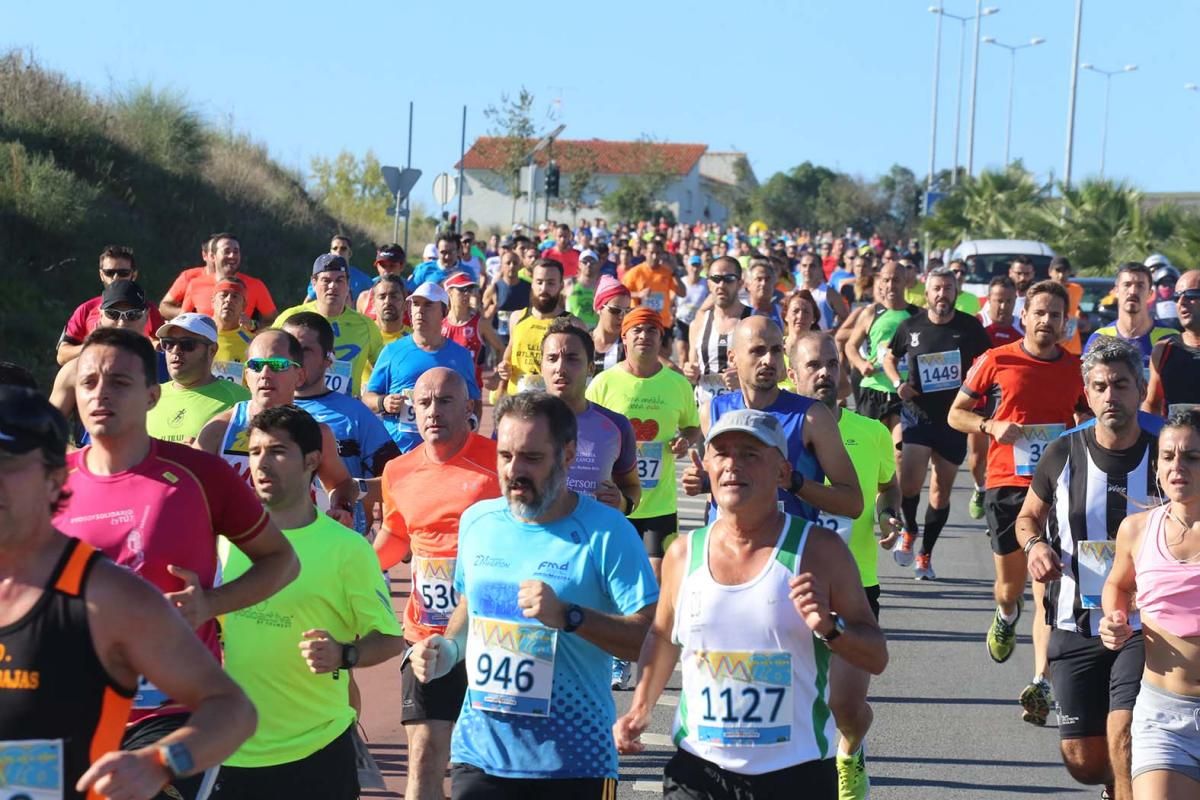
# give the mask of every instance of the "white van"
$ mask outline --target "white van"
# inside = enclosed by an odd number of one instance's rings
[[[994,277],[1008,274],[1009,264],[1016,255],[1027,255],[1033,262],[1036,281],[1049,278],[1049,264],[1055,253],[1049,246],[1041,242],[1029,240],[1003,240],[987,239],[962,241],[952,252],[951,259],[962,259],[967,266],[964,290],[981,297],[986,297],[989,283]]]

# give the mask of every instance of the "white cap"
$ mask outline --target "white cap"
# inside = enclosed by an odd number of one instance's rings
[[[158,338],[162,338],[170,327],[177,327],[201,337],[214,344],[218,342],[218,329],[213,319],[206,315],[194,312],[185,312],[178,315],[158,328],[154,335]]]
[[[585,249],[580,253],[579,258],[581,261],[586,258],[590,258],[594,261],[599,262],[599,257],[597,253],[593,250],[589,249]]]
[[[449,297],[445,289],[438,283],[431,281],[423,283],[410,295],[410,299],[420,297],[433,302],[440,302],[449,307]]]
[[[711,444],[717,436],[731,432],[742,432],[753,436],[766,445],[777,449],[786,461],[788,457],[788,447],[787,438],[779,419],[770,413],[752,409],[739,409],[722,415],[711,428],[705,441],[706,445]]]
[[[435,244],[431,243],[425,246],[422,252],[422,256],[425,261],[429,261],[436,260],[438,256],[437,248]]]

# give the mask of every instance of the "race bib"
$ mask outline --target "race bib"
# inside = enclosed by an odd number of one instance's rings
[[[1078,570],[1081,608],[1102,608],[1101,597],[1104,584],[1112,567],[1115,555],[1115,541],[1107,540],[1103,541],[1077,541],[1075,559]]]
[[[214,361],[212,367],[211,372],[213,376],[219,379],[229,381],[238,385],[243,385],[244,368],[244,364],[238,362],[228,361]]]
[[[495,713],[544,717],[549,715],[553,684],[557,631],[537,624],[530,625],[475,616],[470,621],[467,649],[468,696],[473,709]]]
[[[836,532],[848,546],[849,544],[853,529],[853,520],[842,516],[832,515],[819,511],[815,524]]]
[[[351,377],[352,361],[333,361],[331,368],[325,372],[325,385],[327,390],[343,394],[349,395],[351,391]]]
[[[452,557],[432,557],[414,556],[412,564],[413,595],[417,602],[419,622],[423,625],[437,627],[445,627],[458,602],[458,596],[453,586],[453,581],[456,559]]]
[[[638,442],[637,447],[637,470],[639,479],[644,489],[653,489],[659,484],[663,463],[663,442]]]
[[[650,292],[642,302],[642,306],[646,307],[656,312],[662,312],[664,305],[664,293],[658,292]]]
[[[168,704],[171,700],[151,682],[143,676],[139,676],[137,687],[132,706],[133,710],[153,710]]]
[[[415,408],[412,401],[412,388],[400,390],[401,400],[401,405],[396,414],[398,421],[399,427],[403,430],[411,431],[415,432],[417,428]]]
[[[1031,476],[1035,473],[1036,467],[1048,445],[1060,436],[1065,429],[1065,425],[1059,424],[1050,424],[1028,425],[1022,424],[1022,436],[1013,444],[1014,464],[1015,474],[1021,476]]]
[[[505,336],[509,335],[509,322],[511,311],[507,310],[499,310],[496,312],[497,326],[497,331],[501,336]]]
[[[917,355],[917,365],[921,386],[921,391],[924,393],[958,389],[962,385],[961,353],[957,350]]]
[[[724,747],[770,746],[791,741],[793,717],[791,654],[783,651],[705,651],[695,653],[683,665],[685,686],[689,687],[686,699],[690,728],[699,742]]]
[[[730,392],[724,381],[723,374],[719,373],[710,373],[700,377],[698,381],[695,394],[698,404],[704,404],[710,401],[713,397]]]
[[[64,793],[64,779],[65,767],[62,740],[36,740],[0,741],[0,797],[15,800],[62,800]]]

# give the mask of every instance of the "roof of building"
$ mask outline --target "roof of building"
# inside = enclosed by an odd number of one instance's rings
[[[595,174],[637,174],[643,172],[657,160],[668,174],[685,175],[690,172],[707,150],[707,145],[693,144],[656,143],[641,141],[612,141],[591,139],[587,140],[556,140],[553,145],[554,159],[563,172],[571,172],[583,165],[593,166]],[[473,144],[463,159],[463,169],[498,170],[503,166],[506,155],[504,139],[496,137],[480,137]],[[549,147],[537,153],[537,163],[544,166],[549,160]],[[528,147],[532,148],[534,141],[530,139]]]

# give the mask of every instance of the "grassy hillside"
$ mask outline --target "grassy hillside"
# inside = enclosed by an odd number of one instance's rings
[[[359,229],[341,224],[307,194],[299,176],[271,161],[265,149],[245,136],[209,126],[178,96],[145,88],[110,97],[95,97],[63,76],[43,69],[16,52],[0,57],[0,359],[16,361],[33,369],[47,389],[56,368],[52,350],[65,320],[77,304],[99,293],[96,256],[107,243],[134,247],[142,284],[157,302],[180,269],[198,263],[199,243],[215,230],[232,230],[242,239],[243,270],[266,281],[280,307],[296,303],[314,257],[327,247],[330,235],[340,231],[353,235],[359,253],[370,253],[373,243]]]

